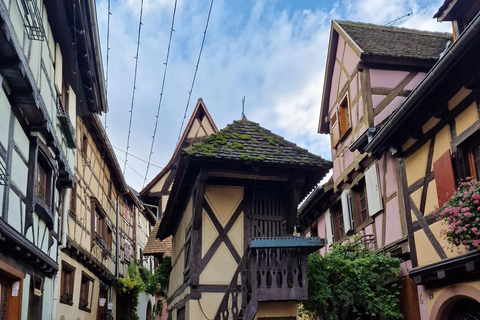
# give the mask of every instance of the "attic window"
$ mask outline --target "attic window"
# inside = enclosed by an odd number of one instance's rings
[[[339,105],[336,109],[331,116],[330,123],[330,131],[332,139],[332,145],[335,147],[351,130],[350,109],[348,101],[348,94],[346,94]]]

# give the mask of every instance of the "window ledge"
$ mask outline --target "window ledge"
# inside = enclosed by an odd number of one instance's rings
[[[60,303],[65,304],[72,306],[73,305],[73,301],[66,300],[60,299]]]
[[[35,196],[35,212],[46,222],[47,226],[49,226],[53,225],[53,216],[51,212],[49,207],[42,199]]]

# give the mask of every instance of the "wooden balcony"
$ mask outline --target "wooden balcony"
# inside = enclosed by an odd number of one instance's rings
[[[307,255],[324,246],[324,239],[318,238],[284,237],[280,238],[252,238],[250,244],[240,262],[214,319],[253,319],[256,313],[259,302],[270,301],[297,301],[307,299],[308,286],[307,277]]]

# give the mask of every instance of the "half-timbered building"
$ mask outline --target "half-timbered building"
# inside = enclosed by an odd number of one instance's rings
[[[330,169],[331,163],[285,140],[244,117],[198,143],[183,149],[165,212],[158,231],[158,238],[163,239],[172,236],[172,269],[168,291],[168,310],[172,319],[251,319],[267,317],[279,317],[283,319],[297,319],[297,302],[307,298],[306,261],[307,253],[320,247],[322,243],[321,239],[292,237],[296,221],[298,203]]]
[[[462,245],[450,251],[451,244],[440,235],[445,226],[437,218],[435,213],[455,192],[458,179],[469,177],[479,180],[478,155],[480,119],[480,64],[478,53],[480,49],[480,1],[456,1],[446,0],[435,16],[440,21],[452,21],[455,42],[450,46],[423,80],[385,123],[364,149],[374,155],[388,154],[395,157],[400,166],[400,187],[403,194],[412,267],[408,272],[418,286],[421,319],[476,319],[480,317],[480,252],[475,248],[466,249]]]
[[[57,286],[55,275],[62,267],[58,264],[59,216],[63,219],[67,213],[69,200],[68,194],[74,184],[74,149],[78,142],[75,136],[77,115],[85,116],[105,112],[107,108],[103,86],[104,81],[99,48],[94,1],[59,0],[47,1],[0,1],[0,221],[0,319],[47,319],[56,318]]]
[[[159,225],[164,214],[180,159],[182,149],[190,146],[194,143],[199,141],[203,138],[219,131],[218,130],[202,99],[200,97],[178,144],[170,160],[158,175],[141,191],[140,196],[146,208],[156,215],[157,220],[143,252],[144,256],[155,257],[156,261],[155,266],[164,257],[171,257],[172,243],[172,237],[170,236],[161,241],[157,236]],[[161,300],[160,305],[163,305],[162,312],[158,312],[156,319],[167,320],[167,305],[161,296],[157,294],[157,307],[159,308],[158,301]]]
[[[325,237],[328,243],[320,252],[327,252],[332,242],[342,242],[356,235],[372,250],[383,250],[394,256],[402,258],[402,271],[400,277],[402,296],[401,311],[407,319],[419,319],[416,287],[406,271],[411,268],[410,251],[407,234],[407,222],[403,200],[403,191],[399,174],[399,160],[387,153],[372,157],[363,150],[375,133],[421,81],[438,60],[451,38],[450,34],[429,32],[345,21],[332,21],[318,133],[330,134],[333,166],[333,175],[329,183],[319,188],[301,207],[300,219],[304,228],[303,233]]]

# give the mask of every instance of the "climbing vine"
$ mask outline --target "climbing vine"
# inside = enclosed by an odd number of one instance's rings
[[[377,253],[369,250],[361,242],[343,244],[334,244],[332,251],[322,256],[318,253],[312,254],[308,257],[308,300],[303,303],[303,312],[308,314],[313,318],[317,318],[325,320],[370,319],[400,319],[402,315],[399,310],[399,293],[397,282],[400,260],[396,258],[389,257],[383,252]]]

